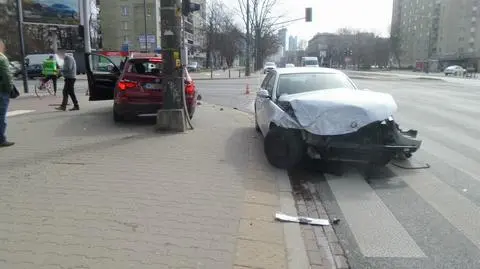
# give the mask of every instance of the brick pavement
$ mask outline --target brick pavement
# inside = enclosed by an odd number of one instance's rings
[[[117,126],[112,123],[110,109],[96,105],[75,114],[53,112],[10,119],[9,134],[18,144],[14,147],[0,151],[0,256],[0,268],[37,268],[192,268],[201,269],[250,268],[279,269],[288,267],[298,269],[309,267],[290,266],[295,263],[302,264],[302,256],[291,252],[300,252],[304,248],[284,239],[300,233],[298,224],[284,224],[273,221],[274,212],[283,208],[281,189],[291,190],[284,172],[271,168],[264,160],[260,137],[253,130],[251,116],[228,108],[221,110],[214,106],[201,106],[194,120],[196,130],[174,135],[153,133],[153,126],[138,124]],[[279,175],[287,181],[287,187],[278,182]]]

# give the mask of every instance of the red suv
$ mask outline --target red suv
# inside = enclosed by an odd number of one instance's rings
[[[164,77],[162,73],[162,60],[161,56],[155,54],[151,55],[145,53],[134,55],[127,59],[116,59],[113,57],[106,57],[102,55],[91,54],[87,68],[87,72],[90,94],[89,101],[108,100],[114,99],[113,112],[113,117],[116,122],[122,121],[133,118],[139,115],[156,114],[157,111],[163,107],[164,98],[164,91],[162,81]],[[197,95],[196,87],[194,82],[189,75],[185,68],[185,95],[189,117],[192,118],[195,111]],[[103,67],[106,65],[113,66],[106,71]],[[120,70],[118,66],[122,66],[124,70]],[[116,60],[124,61],[117,64]]]

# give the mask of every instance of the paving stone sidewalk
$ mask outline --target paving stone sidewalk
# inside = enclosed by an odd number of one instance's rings
[[[266,163],[263,153],[262,139],[255,133],[251,116],[233,109],[202,104],[194,118],[195,129],[183,134],[162,134],[153,132],[153,127],[111,127],[110,110],[81,111],[81,114],[50,117],[46,114],[33,119],[27,117],[10,121],[9,135],[16,138],[17,146],[0,153],[0,268],[21,269],[85,268],[94,269],[150,268],[241,269],[251,268],[264,269],[306,269],[310,267],[299,224],[274,222],[274,213],[280,210],[289,214],[297,214],[288,177],[284,171],[274,169]]]

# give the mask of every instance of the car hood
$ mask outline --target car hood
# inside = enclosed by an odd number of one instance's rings
[[[393,98],[390,94],[363,90],[341,89],[329,89],[290,95],[283,95],[278,99],[280,106],[284,107],[284,103],[288,103],[293,110],[295,121],[299,124],[298,128],[304,129],[314,134],[323,135],[338,135],[356,132],[358,129],[376,121],[382,121],[392,116],[397,109],[397,105]]]

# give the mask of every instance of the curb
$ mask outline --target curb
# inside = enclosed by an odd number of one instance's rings
[[[289,269],[309,269],[311,268],[300,226],[298,223],[291,223],[283,222],[284,237],[287,257],[287,265]],[[276,170],[275,176],[280,196],[280,205],[282,213],[288,214],[294,216],[298,215],[296,206],[295,205],[295,201],[292,194],[293,192],[289,177],[286,171]]]
[[[349,269],[350,267],[346,256],[332,225],[328,226],[311,226],[305,225],[301,227],[303,233],[303,237],[312,269]],[[315,218],[329,218],[325,208],[320,199],[320,194],[313,183],[309,182],[291,182],[296,196],[295,200],[298,211],[300,215]]]

